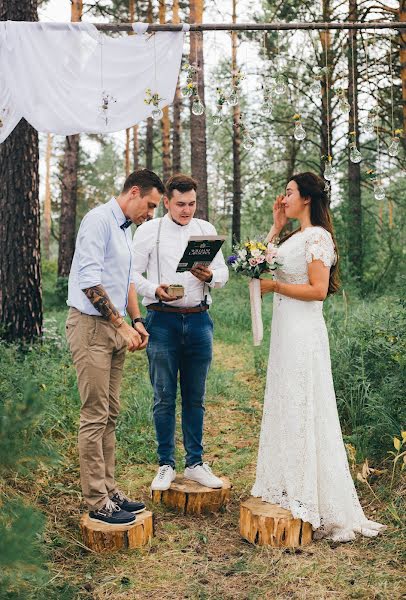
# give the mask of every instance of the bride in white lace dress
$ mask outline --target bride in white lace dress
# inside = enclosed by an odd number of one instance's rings
[[[332,377],[328,337],[322,311],[323,301],[327,295],[337,290],[337,254],[323,179],[312,173],[303,173],[293,177],[286,187],[286,196],[278,196],[274,206],[274,224],[268,236],[271,242],[278,235],[289,218],[299,219],[300,228],[277,248],[277,261],[283,265],[276,271],[275,279],[261,279],[261,293],[274,292],[271,343],[255,485],[252,490],[252,495],[290,510],[294,516],[312,524],[316,540],[323,537],[342,542],[353,540],[356,532],[372,538],[385,526],[367,519],[359,502],[349,468],[338,416]]]

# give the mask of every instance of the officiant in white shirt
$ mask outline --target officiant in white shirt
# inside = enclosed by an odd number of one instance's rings
[[[143,303],[148,312],[145,325],[150,336],[147,350],[151,381],[154,393],[154,406],[153,413],[158,446],[159,470],[150,487],[155,490],[167,490],[176,476],[175,467],[175,444],[177,380],[179,374],[182,403],[182,423],[183,439],[186,455],[185,477],[212,488],[222,488],[222,480],[213,474],[209,466],[203,462],[203,427],[206,380],[212,357],[213,323],[208,310],[212,302],[210,288],[222,288],[228,280],[228,269],[220,250],[209,267],[196,267],[191,272],[176,273],[176,269],[191,236],[216,235],[215,227],[207,221],[195,218],[197,182],[190,177],[179,173],[167,181],[164,203],[168,212],[165,216],[145,223],[135,231],[133,240],[134,254],[134,279],[137,292],[144,296]],[[184,297],[174,299],[170,292],[169,285],[183,285]]]

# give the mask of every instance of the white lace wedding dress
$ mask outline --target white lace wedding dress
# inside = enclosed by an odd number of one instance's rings
[[[375,536],[384,526],[367,519],[359,502],[349,468],[338,416],[332,377],[328,337],[322,311],[323,303],[319,301],[301,301],[274,293],[271,341],[256,477],[251,495],[290,510],[294,516],[312,524],[316,539],[324,537],[337,541],[354,540],[356,531],[370,537]],[[321,260],[329,268],[335,261],[334,245],[330,234],[322,227],[310,227],[295,234],[278,248],[278,260],[283,266],[276,271],[277,281],[295,284],[309,283],[307,265],[313,260]]]

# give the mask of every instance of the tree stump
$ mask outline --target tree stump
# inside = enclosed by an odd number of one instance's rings
[[[110,551],[137,548],[145,545],[149,543],[153,535],[153,516],[151,511],[144,511],[141,513],[137,514],[135,522],[129,525],[110,525],[100,522],[90,520],[88,512],[81,517],[80,525],[85,546],[97,552]]]
[[[269,545],[275,547],[296,547],[306,545],[311,543],[313,533],[311,524],[298,519],[293,518],[291,512],[276,505],[264,502],[259,498],[251,497],[240,504],[240,533],[243,538],[254,544],[263,545]]]
[[[199,514],[207,512],[217,512],[228,503],[230,498],[231,484],[227,478],[221,478],[223,482],[223,487],[219,489],[215,489],[209,488],[191,480],[186,479],[181,476],[177,476],[167,491],[157,491],[153,490],[151,495],[153,502],[166,505],[167,506],[176,509],[184,514]]]

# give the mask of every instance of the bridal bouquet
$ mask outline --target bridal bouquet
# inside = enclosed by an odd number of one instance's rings
[[[276,247],[272,244],[265,245],[262,241],[250,240],[244,243],[235,245],[233,249],[235,253],[228,257],[227,262],[235,271],[249,277],[257,279],[265,272],[273,271],[282,265],[276,261],[277,251]]]
[[[277,260],[277,248],[272,244],[265,245],[264,241],[248,240],[247,242],[235,245],[233,249],[234,253],[228,257],[227,262],[236,272],[251,278],[249,286],[253,338],[254,346],[258,346],[262,340],[263,336],[263,331],[260,284],[259,279],[262,274],[266,272],[271,272],[282,266]]]

